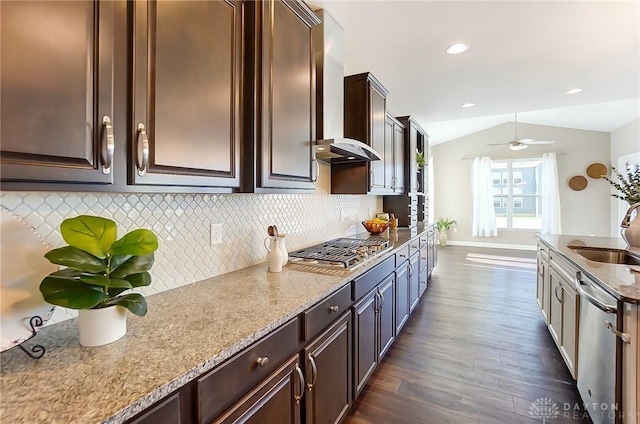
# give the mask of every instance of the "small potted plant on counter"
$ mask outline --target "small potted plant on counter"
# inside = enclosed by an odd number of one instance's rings
[[[68,246],[51,250],[44,255],[51,263],[66,267],[45,277],[39,286],[45,300],[49,303],[79,311],[80,344],[84,346],[98,346],[110,343],[126,335],[126,309],[139,316],[144,316],[148,310],[145,298],[139,293],[123,294],[128,290],[139,287],[148,286],[151,282],[150,270],[154,262],[154,252],[158,247],[158,241],[156,236],[151,230],[139,229],[129,232],[121,238],[117,239],[117,227],[114,221],[101,217],[83,215],[64,220],[60,226],[61,234]]]
[[[458,224],[455,220],[451,220],[440,217],[436,223],[439,235],[439,243],[441,247],[446,246],[447,242],[447,235],[446,231],[454,225]]]

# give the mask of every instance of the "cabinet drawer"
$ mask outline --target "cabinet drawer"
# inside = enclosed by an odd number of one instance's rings
[[[408,260],[410,256],[410,250],[409,245],[406,245],[401,248],[395,253],[396,263],[396,268],[400,266],[404,262]]]
[[[544,260],[548,260],[549,258],[549,248],[540,241],[538,241],[537,244],[537,249],[538,253],[542,256]]]
[[[296,318],[249,347],[209,373],[199,378],[197,382],[199,415],[201,424],[209,423],[229,407],[242,396],[299,349],[300,343],[298,318]],[[259,364],[259,359],[268,361]]]
[[[353,283],[353,294],[352,298],[355,302],[370,291],[387,276],[395,270],[395,260],[394,256],[390,256],[372,269],[361,276],[356,278]]]
[[[424,247],[428,245],[428,232],[424,232],[419,238],[419,246],[420,248]]]
[[[418,237],[414,237],[409,243],[409,256],[412,256],[420,250],[420,240]]]
[[[157,405],[152,407],[140,417],[130,422],[130,424],[181,424],[180,409],[180,402],[179,393],[176,393]]]
[[[352,302],[351,295],[351,286],[347,285],[303,313],[304,324],[304,339],[309,340],[312,338],[336,319],[345,311],[348,309]]]

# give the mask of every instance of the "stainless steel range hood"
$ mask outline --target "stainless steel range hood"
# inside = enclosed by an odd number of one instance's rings
[[[316,141],[316,159],[332,163],[338,163],[370,161],[381,160],[381,156],[373,149],[364,143],[354,139],[344,138],[334,138]]]
[[[368,145],[360,141],[344,137],[344,30],[324,9],[316,10],[317,15],[322,19],[322,24],[312,27],[316,65],[316,78],[317,88],[316,92],[317,138],[315,145],[316,158],[333,164],[340,163],[380,160],[381,156]]]

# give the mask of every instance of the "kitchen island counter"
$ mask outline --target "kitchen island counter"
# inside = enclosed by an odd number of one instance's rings
[[[105,346],[90,348],[80,346],[78,340],[77,318],[43,328],[27,345],[40,344],[48,350],[42,359],[33,360],[16,348],[2,353],[0,387],[2,391],[0,406],[0,421],[10,423],[122,423],[250,345],[329,295],[392,254],[426,229],[421,227],[417,230],[400,229],[389,238],[391,247],[357,270],[350,272],[306,272],[290,265],[278,273],[270,273],[264,263],[147,297],[149,310],[145,318],[128,314],[128,331],[124,338]]]
[[[584,236],[538,234],[538,239],[560,254],[564,258],[572,263],[616,298],[624,302],[636,304],[640,303],[640,266],[635,266],[604,263],[588,260],[567,246],[583,246],[607,248],[626,249],[626,244],[619,238]],[[629,248],[630,251],[640,255],[640,248]]]

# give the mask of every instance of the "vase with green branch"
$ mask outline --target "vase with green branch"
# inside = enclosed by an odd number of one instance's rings
[[[447,231],[453,226],[457,224],[456,220],[451,220],[440,217],[436,223],[436,226],[438,230],[439,236],[439,242],[442,247],[446,246],[447,242]]]

